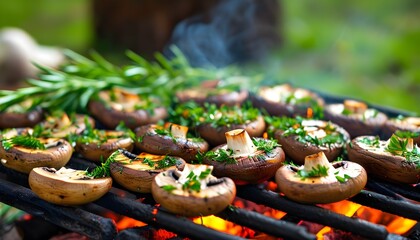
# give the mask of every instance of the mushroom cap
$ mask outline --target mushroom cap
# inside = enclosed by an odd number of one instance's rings
[[[162,207],[173,213],[189,217],[204,216],[218,213],[227,207],[234,199],[236,195],[236,187],[233,181],[229,178],[225,177],[218,179],[210,174],[209,181],[204,189],[202,189],[198,192],[186,189],[182,189],[182,185],[177,181],[181,173],[173,168],[157,175],[152,182],[152,195],[156,202],[160,203]],[[168,185],[176,186],[176,190],[168,191],[162,188]],[[190,168],[186,167],[184,171]]]
[[[352,140],[353,141],[347,147],[348,156],[349,160],[357,163],[363,166],[367,170],[368,174],[387,181],[393,182],[413,184],[418,183],[420,179],[420,168],[416,168],[416,164],[412,162],[407,161],[405,157],[401,156],[397,156],[383,150],[387,146],[387,141],[380,141],[380,145],[379,148],[374,147],[370,147],[360,142],[361,139],[366,138],[373,140],[375,136],[360,136]]]
[[[356,163],[347,161],[342,161],[334,171],[338,171],[339,167],[345,174],[352,176],[342,183],[337,180],[334,175],[329,174],[329,176],[308,178],[302,179],[290,165],[286,165],[278,169],[275,176],[275,180],[280,191],[285,194],[285,196],[295,201],[302,203],[309,204],[330,203],[340,201],[346,199],[355,195],[363,189],[367,182],[367,174],[363,167]]]
[[[385,114],[381,112],[377,112],[376,116],[364,119],[363,114],[356,114],[346,115],[342,114],[344,108],[344,104],[339,103],[337,104],[330,104],[325,106],[324,110],[324,114],[325,120],[333,122],[344,128],[350,135],[352,139],[359,136],[364,135],[377,135],[379,134],[388,118]],[[366,111],[374,111],[373,109],[369,109]]]
[[[112,153],[119,149],[125,149],[128,151],[132,151],[134,147],[134,141],[129,137],[123,136],[124,132],[119,131],[107,130],[103,130],[106,136],[113,136],[109,138],[104,142],[98,142],[96,141],[88,143],[77,142],[75,147],[75,151],[80,154],[86,159],[96,162],[100,162],[107,159]]]
[[[123,93],[128,96],[123,99],[121,105],[115,105],[108,106],[108,103],[112,103],[111,99],[108,92],[101,92],[100,94],[101,100],[91,100],[88,105],[88,109],[92,116],[96,118],[108,128],[111,129],[115,129],[122,121],[129,129],[135,129],[136,127],[152,123],[155,123],[167,117],[168,113],[165,107],[157,107],[153,109],[151,113],[148,109],[133,109],[133,106],[142,100],[136,95],[128,93]],[[127,104],[128,108],[127,109],[122,106]]]
[[[312,107],[312,104],[316,103],[317,105],[322,106],[324,105],[324,100],[317,94],[313,92],[306,89],[298,88],[294,88],[287,84],[280,85],[270,87],[268,86],[261,87],[257,93],[250,96],[253,106],[257,108],[264,109],[271,115],[276,116],[286,116],[290,117],[299,116],[306,116],[308,108]],[[313,100],[313,102],[291,103],[286,103],[287,96],[291,96],[293,94],[300,98],[304,97],[308,97]]]
[[[50,130],[49,135],[50,137],[59,138],[66,138],[68,135],[73,134],[78,135],[82,133],[87,127],[85,121],[87,121],[90,126],[94,127],[95,123],[94,119],[87,115],[81,114],[75,114],[74,118],[70,119],[66,116],[62,118],[54,117],[46,117],[48,118],[39,124],[44,128]],[[63,119],[65,121],[70,121],[67,123],[63,123]]]
[[[43,115],[44,111],[40,108],[36,108],[34,109],[29,111],[25,113],[11,112],[0,112],[0,129],[15,128],[32,127],[34,126],[43,120],[44,116]]]
[[[278,169],[282,166],[285,160],[285,153],[281,147],[276,147],[269,153],[259,150],[252,155],[237,157],[235,158],[236,162],[234,163],[221,162],[206,158],[203,159],[203,164],[213,165],[213,174],[218,177],[223,177],[223,176],[231,178],[236,184],[240,185],[258,183],[265,181],[273,177]],[[223,144],[212,149],[215,153],[219,149],[227,149],[227,145]],[[265,141],[269,140],[264,139]]]
[[[337,158],[342,152],[346,145],[346,141],[349,141],[350,139],[349,133],[343,128],[333,123],[329,123],[325,121],[319,120],[305,120],[301,123],[307,125],[311,127],[315,126],[323,130],[327,124],[335,128],[334,132],[342,135],[344,142],[331,144],[330,146],[325,145],[323,146],[319,146],[312,143],[304,142],[299,141],[296,135],[283,136],[284,130],[280,129],[276,130],[274,134],[275,139],[277,140],[282,147],[288,157],[292,159],[296,164],[303,165],[306,156],[317,153],[322,151],[330,161]]]
[[[4,149],[3,145],[0,146],[0,158],[3,165],[14,170],[28,174],[33,168],[40,167],[60,168],[66,165],[70,159],[73,153],[73,149],[70,143],[65,140],[61,139],[51,138],[45,139],[40,139],[42,143],[47,143],[50,145],[55,143],[55,145],[44,150],[27,148],[22,146],[14,146],[8,150]]]
[[[114,159],[116,160],[110,164],[110,172],[113,179],[119,184],[130,191],[144,193],[150,193],[151,191],[152,182],[156,175],[164,171],[171,169],[175,169],[182,170],[187,162],[181,158],[177,157],[173,157],[176,161],[176,165],[164,168],[161,169],[149,166],[147,163],[144,163],[140,160],[146,158],[152,161],[159,161],[167,157],[163,155],[155,155],[151,154],[143,153],[138,156],[139,160],[134,160],[120,153],[120,155]]]
[[[188,89],[183,90],[176,93],[176,97],[179,102],[182,103],[190,101],[193,101],[201,105],[205,103],[211,103],[221,107],[223,105],[228,106],[241,105],[248,97],[248,91],[244,90],[236,91],[232,91],[228,89],[222,89],[216,88],[219,80],[215,80],[213,85],[213,82],[207,81],[206,83],[199,87]]]
[[[139,127],[135,130],[136,136],[142,138],[142,140],[136,142],[136,147],[142,151],[154,154],[161,155],[166,155],[177,156],[183,158],[186,162],[190,162],[196,159],[196,155],[200,152],[206,152],[209,147],[208,143],[204,139],[177,138],[173,137],[164,135],[160,135],[155,132],[155,129],[159,127],[159,126],[152,124]]]
[[[414,144],[420,145],[420,117],[406,117],[402,119],[398,119],[394,118],[392,119],[388,119],[382,129],[381,136],[382,139],[389,139],[392,135],[394,133],[398,130],[401,131],[408,131],[416,133],[419,133],[419,136],[414,138],[413,139]]]
[[[104,178],[90,179],[70,179],[67,175],[57,174],[58,170],[45,167],[37,167],[32,170],[29,175],[29,185],[33,192],[42,199],[49,202],[60,205],[82,205],[97,200],[109,191],[112,186],[112,178],[108,177]],[[72,171],[72,169],[66,169],[66,171]]]
[[[226,143],[225,132],[235,129],[245,129],[251,137],[261,137],[265,130],[266,125],[263,116],[258,116],[256,120],[243,124],[231,124],[228,126],[222,126],[216,127],[209,123],[202,124],[198,126],[196,130],[200,136],[208,142],[212,146],[217,146]]]

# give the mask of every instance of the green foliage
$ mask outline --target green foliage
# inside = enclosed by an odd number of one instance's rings
[[[303,179],[315,177],[321,177],[328,176],[328,170],[329,168],[325,166],[317,165],[317,166],[312,168],[309,172],[302,169],[298,170],[297,173],[300,178]]]
[[[3,148],[7,151],[11,149],[12,147],[16,146],[20,146],[33,149],[45,150],[46,148],[44,144],[42,144],[40,140],[32,135],[27,134],[25,135],[18,135],[8,139],[2,139],[2,144]]]

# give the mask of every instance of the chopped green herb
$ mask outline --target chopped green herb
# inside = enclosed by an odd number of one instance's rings
[[[199,178],[199,179],[203,179],[207,178],[211,173],[213,171],[209,168],[204,171],[200,173]]]
[[[176,187],[172,185],[165,185],[161,187],[163,188],[162,189],[168,192],[171,192],[176,189]]]
[[[317,166],[312,168],[312,170],[308,172],[302,169],[297,171],[298,177],[299,175],[301,179],[303,179],[315,177],[320,177],[327,176],[328,174],[328,170],[329,168],[325,166],[317,165]]]
[[[199,180],[198,179],[197,174],[196,176],[192,170],[187,177],[187,181],[182,185],[182,189],[185,190],[190,190],[198,192],[200,192],[201,188],[201,184]]]
[[[277,142],[276,140],[270,139],[272,140],[267,140],[260,138],[253,138],[252,140],[254,145],[256,146],[257,150],[261,150],[268,154],[271,153],[272,150],[280,146]]]
[[[388,146],[384,149],[387,151],[391,153],[392,154],[405,157],[407,161],[411,162],[415,164],[416,164],[416,168],[420,168],[420,149],[416,144],[410,152],[407,148],[408,143],[408,139],[398,137],[395,133],[390,138]]]
[[[112,162],[116,162],[116,158],[121,152],[118,150],[116,151],[110,155],[106,161],[101,163],[101,165],[96,167],[91,171],[87,173],[87,176],[95,178],[109,177],[110,175],[110,165]]]
[[[10,150],[13,146],[22,146],[27,148],[44,150],[46,149],[44,144],[37,138],[36,138],[31,135],[17,135],[17,136],[7,139],[3,139],[2,142],[3,147],[6,151]]]
[[[420,133],[416,132],[406,131],[402,131],[398,130],[394,133],[397,137],[402,138],[415,138],[419,136],[420,134]]]
[[[380,145],[379,137],[377,136],[373,137],[367,137],[359,138],[357,141],[371,147],[379,147]]]

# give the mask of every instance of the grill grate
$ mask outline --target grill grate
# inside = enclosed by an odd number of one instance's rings
[[[4,176],[0,180],[0,201],[23,210],[29,213],[43,218],[63,228],[83,234],[93,239],[112,239],[116,237],[117,233],[116,227],[112,220],[94,214],[92,209],[104,208],[119,214],[127,216],[146,223],[157,228],[162,228],[175,233],[180,236],[195,239],[242,239],[239,237],[230,235],[214,230],[193,222],[188,218],[176,216],[154,206],[154,202],[150,195],[146,194],[140,196],[145,198],[147,203],[143,203],[136,200],[139,196],[122,190],[116,186],[103,197],[95,202],[83,207],[64,207],[48,203],[40,199],[27,187],[27,175],[0,166],[0,171]],[[254,185],[238,186],[237,197],[267,206],[287,213],[288,218],[310,221],[355,234],[370,239],[403,239],[403,237],[388,233],[384,226],[368,222],[360,219],[348,217],[320,207],[296,203],[276,193]],[[246,209],[236,208],[232,209],[226,209],[216,216],[232,222],[270,235],[287,239],[316,239],[315,235],[308,233],[305,227],[299,226],[292,222],[274,219]],[[400,200],[375,192],[364,190],[349,200],[354,202],[418,221],[420,220],[420,205],[405,200]],[[81,159],[73,158],[70,164],[80,169],[93,166],[92,163]],[[416,193],[416,186],[410,191],[409,185],[403,191]],[[382,186],[381,182],[373,181],[368,184]],[[398,189],[398,185],[387,183],[387,185]]]
[[[111,191],[95,202],[79,207],[64,207],[48,203],[38,198],[28,187],[27,175],[8,169],[0,164],[0,201],[42,218],[61,227],[87,236],[92,239],[148,239],[141,235],[145,229],[127,229],[117,233],[115,223],[110,219],[100,216],[98,209],[106,209],[135,219],[150,224],[146,228],[164,229],[176,233],[178,237],[188,237],[194,239],[243,239],[236,236],[229,235],[195,223],[188,218],[176,216],[156,207],[150,194],[135,194],[122,190],[116,183]],[[266,234],[287,239],[316,239],[315,235],[308,232],[306,228],[295,224],[303,220],[320,224],[361,236],[368,239],[406,239],[405,237],[389,233],[384,226],[376,224],[360,219],[348,217],[317,206],[300,204],[292,201],[272,191],[266,190],[259,186],[250,185],[246,186],[238,186],[236,197],[288,213],[280,220],[268,217],[262,214],[245,209],[237,208],[233,210],[227,209],[216,215],[221,218]],[[370,207],[418,221],[420,220],[420,184],[413,186],[408,185],[388,183],[369,178],[366,190],[348,200]],[[76,158],[72,158],[67,167],[78,169],[84,169],[96,167],[95,163]],[[400,111],[379,106],[373,106],[389,116],[395,117],[399,114],[411,115]],[[328,102],[342,102],[343,98],[320,94]],[[408,238],[417,239],[420,234],[420,224],[418,223]],[[143,202],[136,201],[139,198],[144,198]]]

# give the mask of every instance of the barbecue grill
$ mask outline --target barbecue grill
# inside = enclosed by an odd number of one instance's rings
[[[110,192],[95,202],[77,207],[64,207],[48,203],[37,197],[28,187],[27,175],[0,166],[0,201],[24,211],[32,215],[40,217],[62,228],[82,234],[92,239],[147,239],[145,231],[163,229],[174,233],[178,236],[170,239],[184,238],[199,239],[242,239],[241,237],[227,234],[194,222],[190,219],[171,214],[155,204],[151,194],[132,193],[115,184]],[[294,202],[279,194],[266,188],[264,184],[256,185],[237,186],[237,198],[263,205],[287,213],[279,220],[250,209],[238,207],[230,207],[219,213],[217,217],[271,236],[286,239],[316,239],[316,235],[312,233],[304,226],[297,224],[302,220],[326,226],[368,239],[420,239],[420,224],[418,223],[408,232],[403,236],[389,233],[384,226],[354,217],[349,217],[315,205],[307,205]],[[397,184],[380,181],[370,177],[365,189],[353,197],[349,201],[420,222],[420,184],[411,185]],[[142,228],[131,228],[118,231],[115,222],[101,214],[106,210],[141,221],[149,225]],[[93,168],[96,164],[74,156],[67,165],[72,168],[81,169]],[[390,116],[406,113],[400,111],[382,107],[374,106]],[[327,102],[342,102],[342,98],[321,94]]]

